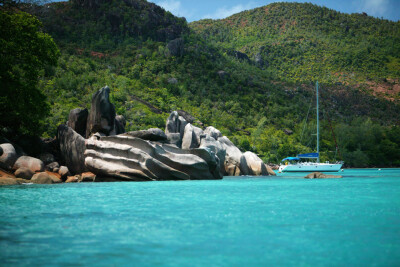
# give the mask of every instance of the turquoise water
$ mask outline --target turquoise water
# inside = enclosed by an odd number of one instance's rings
[[[0,266],[48,265],[89,266],[233,266],[400,266],[400,169],[374,170],[345,170],[342,174],[345,178],[315,180],[299,179],[305,174],[270,178],[237,178],[229,177],[219,181],[197,181],[126,183],[100,183],[8,186],[0,188]]]

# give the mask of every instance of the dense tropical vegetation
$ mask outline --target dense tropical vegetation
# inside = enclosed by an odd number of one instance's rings
[[[267,162],[278,162],[284,157],[315,149],[315,139],[311,138],[315,130],[314,83],[317,79],[322,83],[321,96],[322,139],[321,148],[323,160],[344,159],[349,166],[400,166],[399,96],[391,93],[373,94],[368,83],[384,83],[394,90],[400,76],[399,55],[400,28],[398,23],[373,18],[363,15],[347,15],[309,4],[278,3],[238,14],[224,20],[213,21],[208,20],[187,24],[184,18],[177,18],[154,4],[141,0],[75,0],[50,4],[30,10],[43,23],[44,31],[52,36],[60,49],[61,54],[56,67],[47,66],[40,74],[39,86],[42,94],[46,94],[51,116],[40,118],[45,120],[44,136],[54,136],[57,125],[66,121],[70,110],[77,107],[89,107],[92,93],[105,85],[112,89],[111,97],[118,114],[124,115],[128,122],[127,130],[135,130],[156,127],[163,128],[170,111],[180,109],[187,111],[198,120],[197,124],[212,125],[219,129],[242,149],[256,152]],[[337,139],[339,147],[337,152],[333,134]],[[38,118],[30,120],[36,123]]]
[[[318,80],[328,83],[342,82],[351,84],[363,82],[367,80],[379,80],[383,78],[398,78],[400,74],[400,23],[371,17],[366,14],[344,14],[333,10],[308,3],[274,3],[269,5],[240,13],[222,20],[204,20],[193,22],[190,26],[209,42],[214,42],[227,51],[232,50],[238,50],[247,54],[252,58],[258,59],[259,64],[276,79],[294,82],[305,82]]]
[[[49,35],[41,31],[41,24],[38,19],[24,12],[12,12],[4,10],[0,11],[0,46],[1,44],[0,57],[1,61],[0,68],[0,125],[9,129],[23,133],[41,133],[44,128],[43,122],[45,117],[49,114],[49,105],[45,97],[38,87],[38,78],[39,72],[45,68],[56,64],[59,53],[57,46]]]

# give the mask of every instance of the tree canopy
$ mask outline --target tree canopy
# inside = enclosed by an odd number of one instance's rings
[[[49,113],[49,106],[46,101],[46,97],[38,88],[38,78],[45,73],[44,68],[56,64],[59,54],[59,50],[51,37],[47,34],[41,31],[41,22],[33,16],[27,13],[18,11],[0,10],[0,48],[0,85],[1,89],[0,96],[0,122],[1,130],[11,130],[11,132],[26,133],[39,133],[41,129],[43,118]]]

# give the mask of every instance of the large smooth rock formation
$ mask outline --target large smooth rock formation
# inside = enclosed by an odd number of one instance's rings
[[[151,128],[147,130],[133,131],[122,134],[124,136],[136,137],[144,140],[155,141],[166,141],[168,140],[167,136],[161,129],[155,128]]]
[[[125,133],[126,120],[125,119],[122,115],[118,115],[115,117],[114,128],[111,132],[110,135],[116,135],[120,134]]]
[[[44,170],[44,163],[40,160],[39,159],[28,156],[23,156],[18,158],[13,167],[14,170],[18,170],[20,168],[26,168],[30,170],[30,171],[34,173],[36,172],[40,172]]]
[[[227,174],[236,176],[241,175],[245,175],[249,174],[247,169],[244,170],[240,169],[240,164],[243,159],[242,152],[225,136],[222,137],[218,138],[218,141],[222,144],[226,151],[225,164],[225,168],[227,172]],[[246,166],[244,165],[242,164],[242,166]]]
[[[101,137],[101,140],[87,140],[85,155],[85,163],[88,169],[96,175],[96,181],[101,181],[102,178],[113,177],[121,180],[140,181],[165,180],[212,179],[223,179],[219,172],[215,154],[207,149],[196,149],[184,150],[171,145],[152,142],[133,137],[119,135],[117,136]]]
[[[93,94],[91,107],[89,115],[87,122],[86,133],[86,138],[90,137],[93,133],[100,132],[108,135],[114,130],[115,120],[116,114],[114,104],[110,103],[109,98],[110,88],[107,86],[101,89]]]
[[[269,174],[266,166],[264,163],[255,153],[247,151],[247,152],[243,153],[243,158],[241,162],[240,163],[240,169],[242,170],[246,170],[248,174],[249,175],[253,175],[260,176],[260,175],[264,176],[268,176]]]
[[[219,140],[217,139],[223,136],[222,135],[220,131],[212,126],[208,126],[204,131],[204,133],[209,135],[215,139],[215,140]]]
[[[173,111],[168,118],[166,123],[166,127],[165,132],[167,135],[171,133],[180,133],[180,139],[182,139],[184,134],[185,127],[188,123],[181,115],[180,117],[177,111]]]
[[[170,133],[166,134],[167,138],[167,142],[170,144],[174,145],[178,147],[180,147],[182,142],[180,133]]]
[[[230,176],[238,176],[242,175],[241,171],[239,167],[240,164],[239,164],[231,158],[230,157],[226,157],[224,165],[225,173],[225,175]]]
[[[2,168],[6,170],[11,170],[17,160],[18,157],[15,149],[13,145],[9,143],[5,143],[0,145],[0,150],[1,148],[2,153],[0,157],[0,168]]]
[[[184,133],[182,141],[182,149],[198,148],[200,146],[201,136],[203,134],[203,130],[198,127],[194,126],[190,123],[185,126]]]
[[[86,135],[86,131],[88,115],[89,114],[87,109],[76,108],[72,110],[71,110],[69,114],[67,127],[68,126],[70,127],[84,138]]]
[[[218,141],[225,147],[227,155],[227,157],[229,157],[236,161],[239,164],[242,156],[242,152],[225,136],[222,137],[218,138]]]
[[[227,173],[225,169],[225,164],[226,150],[224,146],[218,141],[214,139],[214,138],[207,134],[205,134],[201,137],[200,148],[204,148],[209,150],[212,152],[216,155],[217,163],[219,167],[219,171],[221,176],[225,175]]]
[[[84,164],[85,160],[84,153],[86,148],[85,145],[85,139],[69,127],[61,124],[58,128],[57,136],[60,146],[61,155],[67,166],[69,171],[73,174],[81,173],[85,171],[86,169]]]

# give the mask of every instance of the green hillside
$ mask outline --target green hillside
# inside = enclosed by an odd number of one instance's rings
[[[400,22],[394,22],[371,17],[366,14],[345,14],[326,8],[311,4],[289,3],[275,3],[266,6],[243,12],[221,20],[203,20],[191,23],[190,27],[209,42],[216,44],[228,53],[232,50],[238,50],[248,55],[250,59],[261,67],[275,79],[293,82],[306,82],[318,80],[327,83],[364,84],[363,88],[372,90],[378,87],[375,82],[381,83],[384,79],[386,91],[393,90],[394,85],[399,83],[400,71]],[[400,99],[400,88],[394,92],[386,92],[390,98]]]
[[[309,138],[315,129],[315,111],[310,110],[309,123],[303,124],[314,96],[313,90],[316,79],[321,81],[321,129],[322,133],[321,148],[323,160],[344,159],[349,166],[400,166],[400,144],[399,117],[400,109],[397,103],[372,94],[355,86],[356,80],[368,75],[372,82],[378,81],[378,77],[386,77],[388,84],[390,79],[398,79],[398,69],[394,58],[400,54],[394,52],[396,48],[385,43],[398,37],[376,39],[377,46],[383,47],[382,52],[390,62],[384,62],[386,69],[380,69],[373,72],[357,69],[351,84],[329,79],[322,67],[340,66],[340,62],[331,65],[310,59],[325,50],[310,41],[303,41],[313,48],[301,54],[292,42],[292,50],[274,48],[272,38],[287,38],[279,33],[269,33],[262,37],[262,27],[255,27],[253,32],[237,31],[227,26],[214,31],[222,21],[199,21],[188,26],[185,19],[175,17],[154,4],[141,0],[120,0],[110,1],[100,0],[76,1],[49,4],[32,12],[43,22],[43,29],[53,37],[62,52],[57,67],[46,67],[41,73],[40,88],[47,97],[51,109],[50,116],[46,118],[43,136],[54,137],[57,125],[65,122],[71,109],[78,107],[90,107],[92,93],[107,84],[111,89],[111,101],[115,104],[117,113],[127,118],[127,130],[137,130],[152,127],[164,128],[166,118],[172,110],[184,110],[196,118],[195,124],[212,125],[219,129],[243,150],[251,150],[258,154],[267,162],[278,162],[284,157],[303,152],[309,152],[315,148],[315,140]],[[232,17],[246,15],[250,21],[265,20],[259,13],[269,7],[282,8],[291,5],[285,4],[274,4],[263,8],[246,12]],[[388,31],[398,28],[398,24],[359,16],[360,22],[364,19],[388,25]],[[262,46],[262,64],[256,64],[253,58]],[[238,59],[235,50],[246,52],[251,60]],[[298,66],[286,55],[293,50],[293,58],[304,58]],[[332,128],[338,140],[340,153],[336,154]],[[320,28],[310,25],[309,32],[322,35]],[[303,4],[304,9],[327,10],[313,5]],[[306,71],[307,62],[313,62],[313,71]],[[288,73],[301,71],[299,80]],[[338,14],[349,19],[354,17],[355,24],[358,16]],[[355,55],[351,49],[347,51],[352,59]],[[355,37],[362,30],[354,29]],[[369,60],[361,58],[362,66]]]

